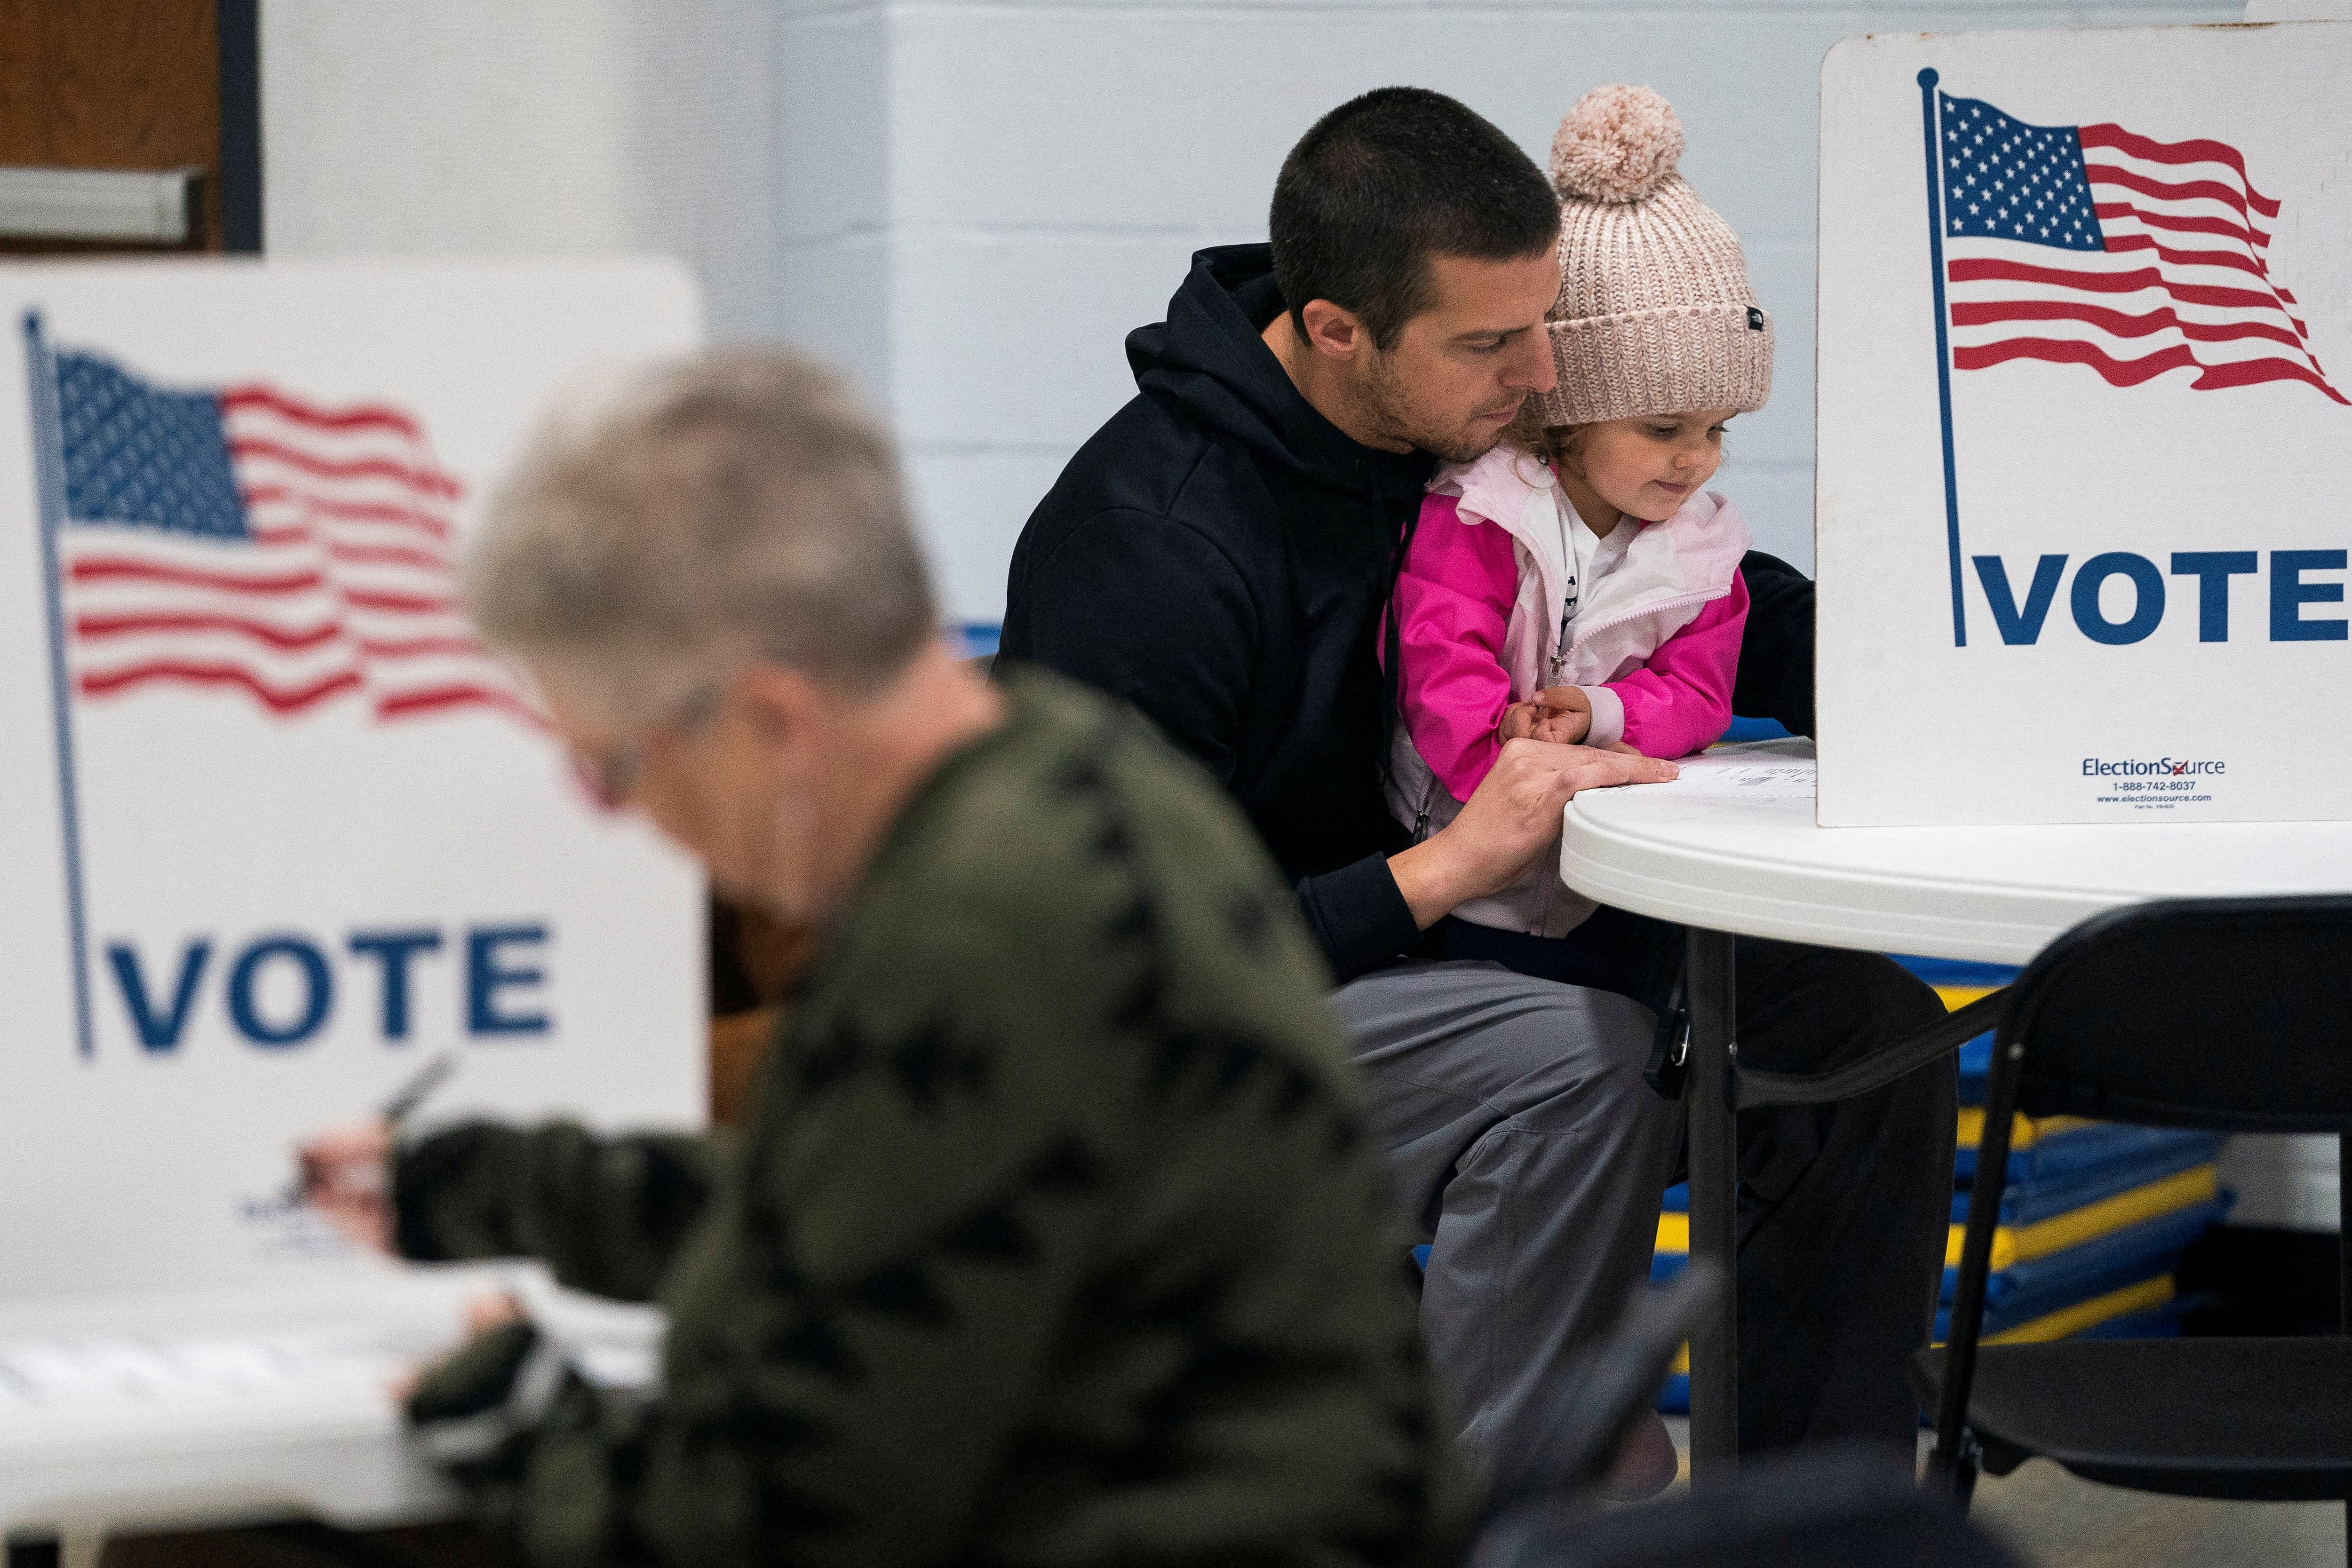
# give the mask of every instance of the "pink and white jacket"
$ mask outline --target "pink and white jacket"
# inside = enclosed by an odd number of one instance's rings
[[[1433,479],[1397,584],[1402,722],[1391,755],[1390,805],[1420,838],[1449,822],[1496,760],[1504,708],[1549,685],[1577,685],[1591,701],[1592,746],[1624,740],[1649,757],[1677,758],[1710,746],[1726,730],[1748,595],[1738,570],[1750,537],[1738,508],[1718,494],[1700,492],[1662,523],[1625,519],[1589,556],[1563,648],[1559,632],[1571,565],[1562,552],[1563,531],[1584,528],[1549,469],[1528,455],[1500,446],[1475,461],[1444,466]],[[1556,938],[1580,925],[1596,905],[1564,887],[1549,854],[1510,888],[1453,911],[1472,923]]]

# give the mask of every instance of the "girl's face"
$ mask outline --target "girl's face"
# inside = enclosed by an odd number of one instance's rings
[[[1613,526],[1613,519],[1591,517],[1585,501],[1596,500],[1622,514],[1654,523],[1670,517],[1715,474],[1721,461],[1725,427],[1737,410],[1709,410],[1682,414],[1644,415],[1584,426],[1566,444],[1561,465],[1570,496],[1595,526]]]

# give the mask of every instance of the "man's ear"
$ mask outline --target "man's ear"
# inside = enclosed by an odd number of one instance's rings
[[[1307,340],[1318,353],[1339,360],[1353,361],[1370,343],[1370,336],[1358,317],[1352,312],[1326,299],[1308,300],[1300,312],[1305,321]]]
[[[808,737],[826,704],[818,685],[801,671],[765,662],[753,662],[740,670],[730,684],[730,697],[741,706],[762,746],[789,746]]]

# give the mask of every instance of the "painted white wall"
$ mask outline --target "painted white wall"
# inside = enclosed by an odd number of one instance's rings
[[[761,0],[424,0],[379,6],[340,0],[264,0],[261,30],[266,249],[278,256],[664,252],[686,258],[701,277],[714,332],[729,337],[771,337],[779,329],[775,224],[781,188],[774,126],[778,12]]]

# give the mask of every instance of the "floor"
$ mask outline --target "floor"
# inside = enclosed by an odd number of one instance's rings
[[[1979,1483],[1972,1516],[1999,1531],[2023,1558],[2041,1568],[2301,1568],[2346,1564],[2346,1511],[2343,1503],[2254,1504],[2154,1496],[2083,1481],[2046,1460],[2031,1460],[2008,1478],[1984,1478]]]
[[[2048,1461],[2034,1460],[2007,1478],[1983,1478],[1971,1517],[2000,1535],[2031,1568],[2345,1568],[2345,1507],[2341,1504],[2242,1504],[2152,1496],[2081,1481]],[[109,1553],[108,1568],[262,1568],[241,1537],[194,1538],[194,1546],[214,1546],[215,1552],[191,1552],[187,1537],[163,1554],[130,1555],[121,1546]],[[98,1568],[99,1542],[94,1537],[67,1537],[60,1568]],[[1687,1478],[1687,1423],[1678,1417],[1667,1421],[1683,1458],[1683,1477]],[[472,1561],[435,1555],[418,1561]],[[288,1563],[320,1560],[296,1555]]]
[[[2165,1497],[2126,1490],[2081,1480],[2047,1460],[2032,1460],[2007,1478],[1984,1477],[1979,1480],[1971,1517],[1997,1533],[2032,1568],[2345,1568],[2347,1562],[2345,1504],[2250,1504]],[[1683,1476],[1687,1478],[1687,1423],[1670,1416],[1667,1423],[1683,1458]]]

